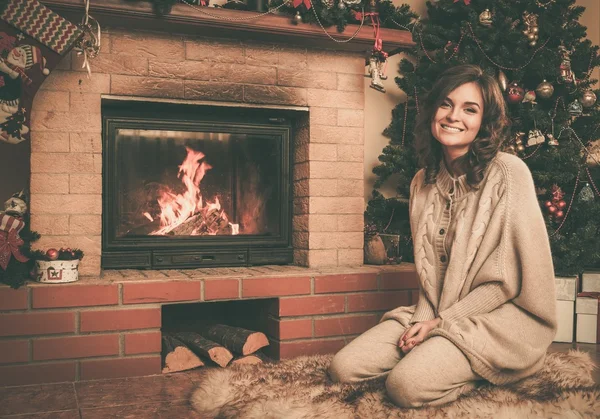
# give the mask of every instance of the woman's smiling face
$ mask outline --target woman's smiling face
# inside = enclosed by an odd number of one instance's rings
[[[483,115],[483,98],[480,86],[474,82],[470,82],[462,85],[453,90],[444,100],[433,117],[431,124],[431,131],[433,136],[443,147],[446,157],[451,161],[467,153],[470,145],[476,138],[481,126]]]

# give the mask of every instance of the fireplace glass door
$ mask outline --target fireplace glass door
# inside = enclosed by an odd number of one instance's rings
[[[224,266],[291,262],[290,223],[290,140],[292,132],[291,118],[269,110],[256,110],[226,107],[216,108],[135,103],[130,107],[118,102],[103,105],[104,165],[103,268],[142,267],[150,268]]]

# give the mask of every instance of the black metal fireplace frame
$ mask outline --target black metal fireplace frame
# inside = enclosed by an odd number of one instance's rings
[[[102,269],[160,269],[285,264],[293,262],[292,237],[292,144],[293,134],[300,112],[287,109],[255,108],[228,106],[192,105],[188,104],[102,99],[103,172]],[[279,215],[279,234],[271,236],[174,236],[116,237],[116,221],[118,214],[118,205],[115,191],[118,180],[115,134],[117,129],[152,129],[193,131],[213,125],[218,126],[221,132],[277,135],[281,140],[280,190]]]

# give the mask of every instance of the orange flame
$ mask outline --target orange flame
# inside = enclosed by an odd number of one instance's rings
[[[220,230],[205,222],[209,216],[218,217],[219,224],[228,223],[232,235],[239,234],[239,224],[229,223],[228,219],[220,204],[218,196],[213,203],[207,201],[204,206],[200,188],[200,184],[206,173],[213,167],[204,161],[205,154],[186,146],[187,155],[179,167],[178,176],[185,187],[185,191],[179,194],[170,190],[163,192],[157,200],[160,207],[160,228],[150,233],[152,235],[163,235],[169,233],[177,227],[189,221],[192,217],[201,216],[204,224],[202,228],[195,227],[189,235],[217,235]],[[150,214],[144,213],[143,215],[152,221]]]

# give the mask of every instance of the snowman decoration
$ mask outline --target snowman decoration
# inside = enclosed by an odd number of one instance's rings
[[[27,210],[27,205],[25,199],[24,192],[23,191],[14,195],[4,203],[5,212],[0,211],[0,269],[6,270],[13,255],[19,262],[26,263],[29,259],[21,253],[20,248],[24,243],[19,234],[25,226],[23,218]]]
[[[33,83],[28,73],[34,66],[39,65],[42,70],[42,75],[48,75],[49,71],[45,66],[47,60],[43,57],[39,47],[27,44],[24,44],[13,47],[5,58],[0,57],[0,140],[12,144],[16,144],[25,140],[25,135],[29,132],[29,128],[25,123],[25,110],[20,106],[20,102],[23,84],[29,85]],[[6,34],[0,33],[0,37],[6,36]]]

